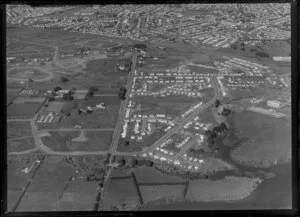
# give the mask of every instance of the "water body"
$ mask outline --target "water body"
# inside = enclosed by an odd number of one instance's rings
[[[292,180],[291,163],[276,166],[271,168],[263,169],[241,165],[233,161],[229,155],[230,151],[234,149],[234,147],[227,147],[222,144],[222,138],[215,142],[218,142],[220,148],[220,152],[219,157],[224,160],[236,166],[238,170],[242,172],[247,171],[253,171],[262,170],[266,172],[271,172],[276,174],[276,176],[270,179],[266,179],[252,192],[250,196],[246,198],[241,200],[228,202],[229,201],[219,202],[191,202],[187,201],[169,204],[159,204],[149,206],[144,208],[143,210],[207,210],[216,209],[220,210],[233,209],[239,209],[243,210],[248,209],[288,209],[292,208]],[[210,177],[210,179],[221,179],[225,176],[230,175],[234,175],[234,172],[230,171],[218,173]]]

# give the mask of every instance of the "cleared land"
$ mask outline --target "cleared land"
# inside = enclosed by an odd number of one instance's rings
[[[28,121],[8,121],[7,124],[7,139],[14,139],[23,137],[32,136],[32,132],[30,122]]]
[[[243,164],[255,166],[260,167],[267,167],[272,166],[277,163],[286,162],[291,159],[291,122],[283,119],[274,118],[252,112],[245,112],[237,113],[234,117],[234,126],[239,132],[239,137],[250,139],[244,143],[233,151],[231,153],[231,157],[236,161]]]
[[[239,200],[244,198],[250,195],[253,190],[258,186],[258,179],[254,178],[237,177],[233,177],[229,176],[231,177],[226,177],[222,180],[215,181],[205,180],[200,180],[190,181],[186,197],[187,200],[203,202],[216,201],[224,201]]]
[[[131,170],[129,169],[114,169],[111,174],[110,177],[110,178],[114,179],[112,178],[122,178],[120,177],[124,178],[126,177],[127,178],[131,178]]]
[[[145,167],[141,167],[134,170],[137,180],[139,184],[144,183],[149,183],[147,184],[156,183],[183,183],[186,181],[180,177],[163,174],[158,171],[154,168]]]
[[[122,180],[115,179],[117,180],[111,179],[113,180],[109,180],[108,186],[108,190],[105,198],[104,199],[104,211],[112,210],[115,207],[122,210],[131,210],[135,207],[139,205],[139,198],[137,193],[132,179],[120,179]]]
[[[30,103],[41,103],[46,99],[43,97],[18,97],[12,102],[15,104]]]
[[[168,202],[172,202],[183,199],[183,194],[185,186],[183,185],[164,185],[146,186],[143,185],[139,187],[143,198],[143,201],[146,203],[152,202],[160,200],[164,200]]]

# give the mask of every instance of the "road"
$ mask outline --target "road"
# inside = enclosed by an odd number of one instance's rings
[[[125,112],[127,103],[132,87],[133,79],[136,66],[137,57],[137,53],[136,52],[133,56],[132,60],[131,71],[128,77],[127,84],[126,83],[127,91],[125,96],[125,100],[122,101],[121,104],[118,116],[112,141],[111,146],[109,152],[111,155],[109,161],[109,165],[112,165],[118,144],[122,128],[122,124],[124,120],[125,116]],[[110,166],[103,183],[103,193],[102,193],[99,205],[99,209],[101,210],[103,206],[102,202],[107,192],[108,186],[107,188],[109,178],[111,174],[113,168]]]
[[[82,129],[70,128],[60,128],[58,129],[47,129],[39,130],[36,132],[41,133],[45,133],[53,131],[113,131],[116,129],[112,128],[86,128]]]

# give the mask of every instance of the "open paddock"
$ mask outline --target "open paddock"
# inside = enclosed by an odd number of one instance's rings
[[[11,118],[16,117],[30,117],[34,115],[39,109],[41,105],[40,103],[26,103],[22,104],[12,104],[8,106],[7,111],[7,117]]]
[[[136,96],[134,99],[137,105],[141,103],[141,114],[163,114],[175,116],[178,116],[194,104],[198,103],[200,99],[196,98],[190,98],[182,96],[171,96],[159,98],[157,97],[148,97]]]
[[[46,100],[45,99],[44,97],[18,97],[12,102],[15,104],[31,103],[42,103]]]
[[[13,140],[7,140],[7,151],[10,152],[20,152],[28,150],[35,148],[35,141],[33,137],[27,137],[25,138]]]
[[[52,131],[49,136],[42,137],[42,140],[45,146],[49,148],[54,151],[105,151],[109,150],[111,143],[113,131],[98,132],[99,131],[87,131],[80,133],[80,131]]]
[[[185,186],[183,185],[159,185],[147,186],[143,185],[139,187],[143,198],[144,203],[159,201],[163,200],[167,202],[175,202],[183,199],[183,195]]]
[[[76,179],[73,181],[71,181],[67,188],[64,192],[61,199],[59,201],[57,207],[57,211],[92,211],[97,195],[97,182],[88,182],[83,179]]]
[[[110,179],[108,185],[108,189],[107,193],[104,198],[104,209],[102,210],[106,211],[113,210],[114,206],[122,210],[131,210],[135,207],[139,205],[140,205],[139,198],[139,197],[136,190],[134,186],[134,183],[132,179]]]
[[[186,199],[192,201],[204,202],[219,201],[227,201],[240,200],[249,196],[254,189],[258,186],[259,182],[258,178],[251,178],[227,176],[223,179],[214,181],[208,180],[196,180],[190,181],[187,192]]]
[[[32,135],[32,133],[31,126],[29,121],[8,121],[7,124],[7,139],[14,139],[24,137],[28,137]]]
[[[55,211],[56,203],[58,199],[58,192],[44,192],[40,191],[42,192],[26,192],[16,210],[16,212],[26,212],[41,211],[39,212],[46,211]]]
[[[274,165],[278,163],[283,163],[291,160],[291,120],[270,117],[265,115],[252,112],[248,111],[243,111],[233,116],[233,124],[234,128],[238,131],[238,137],[244,138],[248,138],[249,140],[241,145],[231,152],[231,157],[236,161],[243,164],[259,167],[269,167]]]
[[[142,167],[134,170],[135,175],[139,184],[146,184],[161,183],[159,184],[166,183],[173,183],[184,184],[185,180],[179,177],[163,174],[152,167]]]
[[[49,192],[56,193],[58,199],[58,196],[61,191],[62,192],[66,184],[70,178],[73,172],[73,169],[64,162],[63,157],[53,156],[48,156],[50,157],[46,157],[44,161],[40,166],[35,175],[34,179],[30,185],[27,190],[27,192],[39,192],[44,193]]]
[[[7,88],[7,104],[13,99],[14,99],[21,90],[20,88]]]
[[[47,78],[50,75],[45,71],[43,71],[37,68],[29,67],[25,67],[19,68],[18,67],[14,68],[8,69],[8,78],[23,79],[29,79],[38,80]]]

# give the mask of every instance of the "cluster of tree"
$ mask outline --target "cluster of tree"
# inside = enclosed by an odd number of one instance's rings
[[[63,100],[72,101],[74,97],[73,96],[74,92],[72,91],[68,91],[68,92],[63,94],[62,98]]]
[[[270,55],[265,52],[261,51],[257,51],[256,54],[256,56],[261,57],[270,57],[268,56]]]
[[[227,108],[224,107],[222,112],[222,116],[228,116],[231,112],[231,110]]]
[[[147,48],[146,44],[144,44],[138,43],[140,44],[136,44],[135,43],[134,48],[139,49],[147,49]]]
[[[210,146],[214,145],[216,139],[218,135],[219,135],[223,133],[228,130],[228,129],[225,123],[221,123],[220,125],[215,127],[211,130],[207,130],[205,133],[205,134],[207,137],[207,141],[209,145]]]
[[[135,167],[146,166],[150,167],[153,166],[153,162],[149,160],[141,159],[137,159],[133,157],[115,156],[114,161],[115,162],[119,164],[118,167],[119,168],[131,168]]]
[[[217,99],[215,102],[215,107],[218,108],[221,104],[220,100]]]
[[[61,76],[60,79],[61,82],[64,83],[68,82],[69,80],[69,79],[63,76]]]
[[[120,99],[125,100],[125,97],[127,90],[125,87],[121,87],[119,90],[118,95]]]

